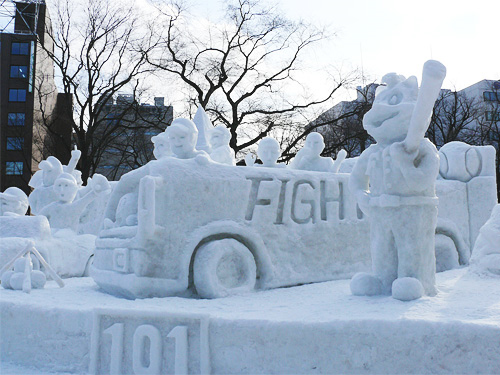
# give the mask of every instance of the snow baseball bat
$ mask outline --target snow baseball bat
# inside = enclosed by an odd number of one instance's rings
[[[56,282],[61,288],[65,285],[63,281],[57,274],[54,270],[45,260],[35,247],[34,246],[31,250],[36,257],[37,257],[40,262],[45,268],[50,275]]]
[[[27,246],[13,257],[13,258],[0,269],[0,277],[8,270],[12,267],[17,259],[24,255],[34,246],[34,242],[30,240],[29,239]]]
[[[27,252],[25,259],[24,279],[23,281],[22,288],[23,292],[28,293],[30,293],[32,288],[31,281],[31,259],[30,252]]]
[[[408,133],[404,141],[405,148],[408,153],[412,153],[418,150],[421,141],[424,137],[430,123],[430,119],[433,110],[434,104],[440,92],[443,81],[446,75],[446,67],[441,63],[435,60],[429,60],[423,65],[422,80],[417,100],[410,122]]]

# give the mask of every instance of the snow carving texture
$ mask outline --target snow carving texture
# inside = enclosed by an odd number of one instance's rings
[[[474,248],[470,263],[470,270],[475,273],[487,275],[494,275],[500,277],[500,204],[497,204],[494,208],[490,218],[481,229]]]
[[[435,181],[439,171],[439,157],[435,146],[428,140],[423,138],[428,125],[434,102],[439,92],[446,70],[441,63],[430,60],[424,66],[422,84],[419,93],[417,79],[413,76],[407,79],[394,73],[387,74],[382,80],[385,85],[378,88],[372,109],[363,118],[364,128],[377,142],[362,153],[351,174],[349,185],[356,198],[361,209],[370,219],[372,265],[373,274],[358,274],[351,280],[351,292],[357,295],[391,294],[394,298],[406,301],[420,298],[423,294],[435,295],[435,257],[434,240],[437,217],[437,200],[435,192]]]

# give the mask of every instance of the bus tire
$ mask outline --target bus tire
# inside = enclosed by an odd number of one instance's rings
[[[193,278],[195,287],[199,296],[203,298],[218,298],[250,291],[255,288],[256,280],[256,263],[253,255],[247,247],[237,240],[230,238],[214,240],[203,245],[199,248],[195,256],[193,267]]]

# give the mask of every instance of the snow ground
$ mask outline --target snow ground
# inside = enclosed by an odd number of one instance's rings
[[[263,291],[213,300],[192,299],[177,297],[144,299],[132,301],[111,296],[100,291],[91,278],[67,279],[65,288],[59,289],[54,281],[48,282],[45,289],[32,291],[30,295],[18,291],[0,290],[0,305],[2,317],[2,341],[2,352],[7,355],[1,361],[1,374],[32,374],[63,373],[68,370],[63,366],[48,368],[35,372],[30,368],[19,366],[19,355],[14,354],[16,342],[5,339],[17,331],[4,321],[13,321],[10,315],[30,311],[51,317],[55,314],[66,315],[75,322],[63,321],[61,325],[71,332],[78,331],[77,336],[90,335],[88,317],[95,308],[111,308],[117,310],[159,312],[179,314],[207,314],[213,322],[213,339],[210,345],[218,345],[218,357],[212,359],[212,371],[257,372],[287,372],[291,369],[304,373],[308,372],[306,368],[294,367],[287,368],[277,360],[272,367],[238,367],[236,363],[227,367],[221,356],[229,355],[244,361],[249,354],[222,350],[221,346],[233,341],[233,346],[248,339],[244,329],[258,330],[263,326],[267,327],[269,340],[290,340],[288,330],[294,331],[299,343],[307,343],[309,334],[321,341],[321,333],[346,330],[338,339],[361,345],[370,345],[370,339],[364,342],[366,335],[355,332],[359,327],[382,336],[394,328],[409,340],[413,337],[424,337],[444,327],[460,348],[462,340],[470,346],[464,349],[470,354],[477,347],[477,358],[473,355],[465,364],[455,365],[464,372],[489,373],[500,372],[500,279],[481,277],[467,272],[467,267],[437,274],[439,293],[434,297],[424,297],[417,301],[403,302],[388,297],[359,297],[351,295],[349,288],[349,279]],[[341,372],[360,373],[373,373],[381,371],[378,363],[385,362],[379,358],[373,361],[356,359],[357,353],[353,352],[348,365]],[[428,363],[423,368],[417,363],[406,365],[410,372],[435,372]],[[443,373],[457,372],[457,367],[447,363],[446,357],[438,372]],[[288,344],[276,350],[274,359],[289,355],[290,348]],[[333,372],[333,368],[319,360],[323,365],[318,372]],[[260,344],[256,338],[252,345],[257,348],[267,346],[267,341]],[[416,361],[423,360],[414,347],[412,354]],[[87,357],[82,363],[82,368],[86,368],[88,361]],[[380,346],[384,346],[384,338],[379,336]],[[319,357],[329,357],[328,353],[318,353]],[[481,363],[483,354],[490,360]],[[38,326],[39,332],[45,332],[45,327]],[[83,341],[89,341],[89,337],[78,337]],[[331,342],[323,346],[331,348]],[[485,353],[490,347],[493,353]],[[397,367],[387,371],[398,371]],[[302,334],[295,333],[302,328]],[[27,348],[24,355],[30,355]]]

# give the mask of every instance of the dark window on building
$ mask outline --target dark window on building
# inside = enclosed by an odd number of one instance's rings
[[[24,138],[20,137],[7,137],[7,150],[15,151],[22,150],[23,148],[24,142]]]
[[[500,101],[500,92],[485,91],[483,94],[483,96],[485,101]]]
[[[26,90],[24,89],[9,89],[9,101],[12,102],[25,102],[26,100]]]
[[[500,112],[496,112],[486,111],[485,114],[486,121],[500,121]]]
[[[24,126],[25,124],[25,113],[8,113],[8,125],[11,126]]]
[[[6,162],[6,175],[22,175],[23,173],[23,162]]]
[[[28,69],[27,66],[22,66],[12,65],[10,71],[10,77],[13,78],[27,78],[28,75],[27,72]]]
[[[14,55],[29,55],[29,43],[25,42],[13,42],[12,44],[12,48],[11,53]]]

